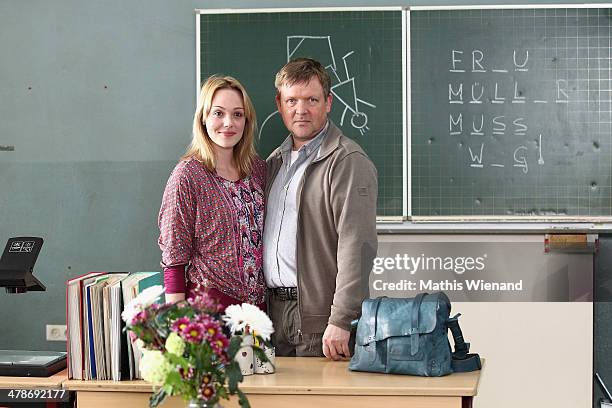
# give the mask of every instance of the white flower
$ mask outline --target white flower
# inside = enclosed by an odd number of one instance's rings
[[[243,312],[242,306],[235,304],[236,305],[231,305],[226,308],[223,318],[227,327],[229,327],[230,331],[234,334],[243,332],[247,323],[246,322],[246,318]]]
[[[157,350],[144,350],[139,366],[140,371],[143,379],[155,385],[160,386],[164,385],[167,375],[172,371],[173,367],[164,357],[161,351]]]
[[[135,298],[133,299],[125,306],[121,316],[126,323],[130,324],[135,316],[140,312],[158,300],[160,296],[164,293],[165,289],[160,285],[156,285],[145,289]]]
[[[137,300],[141,304],[143,308],[145,308],[156,302],[165,291],[164,287],[160,285],[156,285],[146,288],[133,300]]]
[[[144,341],[142,341],[139,337],[134,343],[134,344],[138,350],[139,350],[142,352],[146,349]]]
[[[270,319],[267,314],[262,311],[256,306],[246,303],[242,303],[243,310],[247,316],[246,320],[252,332],[260,336],[265,340],[269,340],[271,335],[274,331],[273,325]]]
[[[172,331],[166,340],[165,345],[166,350],[170,353],[178,356],[182,356],[185,351],[186,345],[184,341],[180,336],[173,332]]]
[[[248,325],[251,331],[260,336],[265,340],[269,340],[272,333],[274,332],[273,325],[267,314],[262,311],[256,306],[244,302],[242,305],[232,305],[227,307],[223,319],[232,332],[233,333],[243,332],[246,326]]]
[[[142,307],[140,304],[133,302],[137,299],[134,299],[125,306],[123,311],[121,315],[123,320],[128,324],[132,324],[131,323],[133,319],[138,313],[142,311]]]

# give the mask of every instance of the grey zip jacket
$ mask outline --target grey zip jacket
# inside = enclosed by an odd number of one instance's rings
[[[323,333],[328,323],[349,331],[351,321],[360,316],[362,300],[369,295],[369,276],[377,250],[376,219],[377,189],[377,172],[372,162],[358,144],[347,137],[330,121],[328,132],[320,148],[319,154],[306,169],[298,189],[297,207],[298,211],[297,244],[296,256],[300,329],[304,333]],[[272,184],[282,165],[282,157],[279,147],[267,158],[266,198]]]

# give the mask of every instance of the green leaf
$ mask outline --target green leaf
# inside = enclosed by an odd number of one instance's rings
[[[162,386],[163,390],[167,396],[171,396],[174,395],[174,388],[172,384],[167,383]]]
[[[226,374],[228,381],[228,386],[230,394],[235,394],[238,390],[238,383],[242,382],[243,378],[239,365],[236,361],[233,361],[226,366]]]
[[[181,387],[183,380],[181,376],[177,371],[174,371],[169,373],[166,377],[165,384],[166,386],[177,387]],[[169,393],[171,394],[170,390]]]
[[[217,389],[217,394],[221,400],[221,398],[225,399],[229,399],[229,395],[225,387],[221,387]]]
[[[233,336],[230,340],[230,341],[228,349],[228,356],[232,359],[234,358],[240,348],[242,342],[242,338],[239,336]]]
[[[250,403],[246,395],[242,391],[238,389],[239,401],[240,406],[243,408],[250,408]]]
[[[163,403],[167,396],[167,395],[164,389],[159,389],[150,397],[149,402],[149,407],[152,408],[156,408],[159,404]]]
[[[256,357],[257,357],[263,362],[269,362],[269,360],[263,349],[262,348],[253,346],[253,351]]]

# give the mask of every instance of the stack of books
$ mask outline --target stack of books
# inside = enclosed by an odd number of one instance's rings
[[[143,290],[151,286],[163,284],[161,272],[90,272],[66,282],[66,301],[68,352],[68,371],[70,379],[95,380],[129,380],[142,378],[138,369],[141,353],[132,343],[120,315],[124,307]]]

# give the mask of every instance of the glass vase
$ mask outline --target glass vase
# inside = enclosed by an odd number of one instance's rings
[[[205,401],[201,400],[191,400],[187,402],[186,408],[222,408],[222,407],[219,403],[211,404]]]

